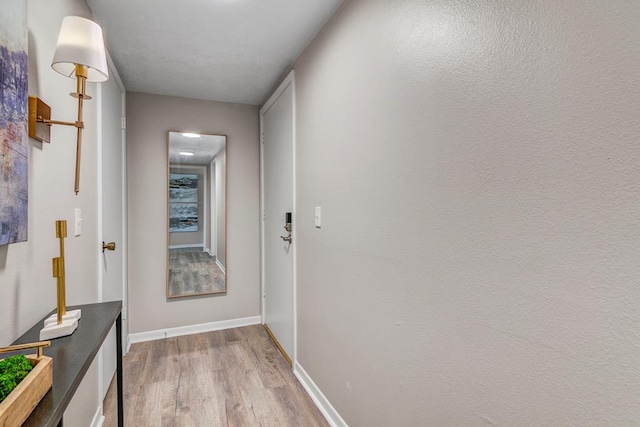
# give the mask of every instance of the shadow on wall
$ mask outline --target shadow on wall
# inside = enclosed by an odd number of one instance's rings
[[[20,307],[20,301],[21,289],[20,276],[18,275],[15,279],[15,283],[11,286],[5,287],[3,283],[3,298],[12,301],[13,307]],[[11,329],[12,336],[19,336],[19,310],[12,310],[12,319],[8,324],[13,326]],[[0,246],[0,272],[3,272],[6,268],[9,249],[9,245]]]
[[[28,53],[29,51],[28,60],[28,91],[29,95],[39,96],[39,78],[37,58],[36,52],[37,48],[35,42],[35,37],[30,29],[28,31]]]
[[[8,245],[4,245],[6,246],[0,246],[0,271],[5,269],[8,251]]]
[[[13,307],[20,307],[21,286],[20,285],[20,277],[16,277],[13,289]],[[20,318],[19,311],[20,310],[16,309],[13,312],[13,320],[12,318],[13,329],[11,332],[13,336],[18,336],[20,333],[19,329],[20,321],[19,323]],[[6,259],[6,255],[7,251],[0,250],[0,270],[4,269]],[[4,257],[2,254],[4,251]]]

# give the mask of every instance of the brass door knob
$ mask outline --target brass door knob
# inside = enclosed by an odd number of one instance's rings
[[[114,251],[116,248],[116,243],[114,242],[106,243],[103,241],[102,251],[105,252],[105,250]]]

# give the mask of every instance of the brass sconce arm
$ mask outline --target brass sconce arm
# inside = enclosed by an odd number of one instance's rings
[[[38,98],[29,96],[29,136],[34,138],[42,142],[50,142],[50,130],[37,129],[37,123],[42,123],[48,128],[54,125],[72,126],[77,128],[75,181],[74,190],[78,195],[80,184],[80,171],[82,136],[82,130],[84,129],[83,114],[83,100],[92,98],[86,94],[87,67],[76,63],[75,72],[77,80],[77,92],[69,94],[78,99],[78,116],[75,122],[51,120],[51,108]]]
[[[53,120],[45,119],[41,116],[37,116],[36,120],[40,123],[43,123],[48,126],[56,125],[60,125],[73,126],[79,128],[84,128],[84,123],[82,122],[70,122]]]

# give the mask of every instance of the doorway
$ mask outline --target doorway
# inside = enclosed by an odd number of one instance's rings
[[[295,180],[295,79],[293,70],[260,110],[261,136],[261,196],[262,218],[261,226],[262,288],[262,320],[268,333],[291,366],[296,359],[296,310],[295,275],[296,241]]]

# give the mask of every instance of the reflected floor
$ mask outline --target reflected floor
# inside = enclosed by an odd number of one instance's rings
[[[169,249],[169,296],[186,296],[206,293],[221,292],[225,291],[225,273],[220,269],[216,263],[216,257],[212,256],[198,248]]]

